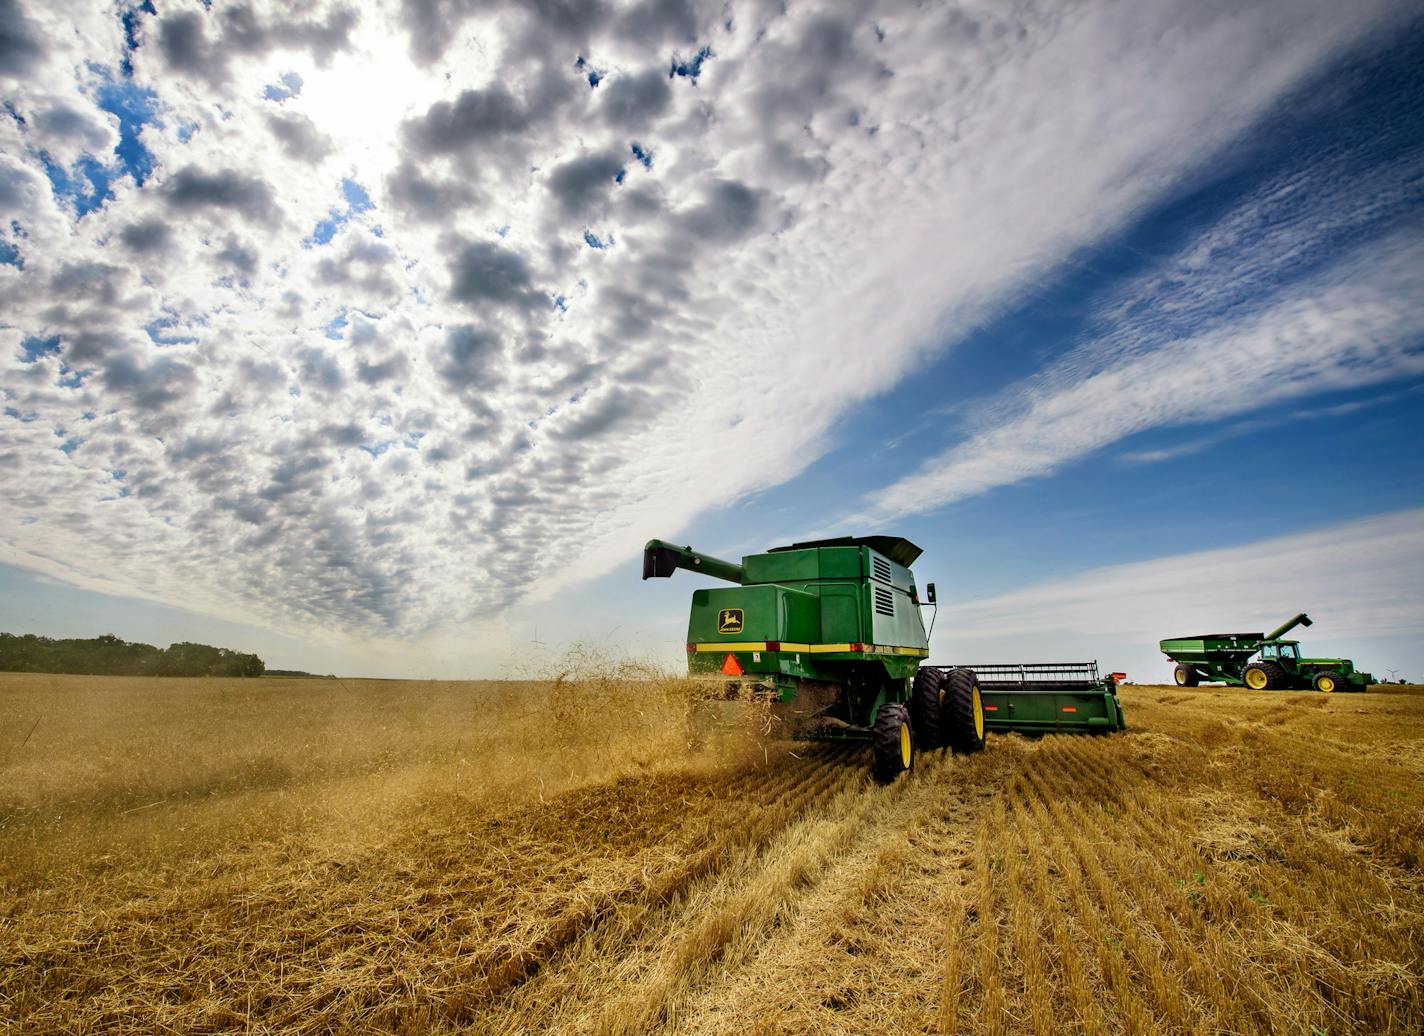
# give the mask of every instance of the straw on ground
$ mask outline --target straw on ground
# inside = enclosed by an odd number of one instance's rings
[[[685,739],[690,684],[641,670],[574,672],[557,680],[469,684],[357,681],[152,681],[0,675],[0,1031],[331,1031],[905,1033],[1418,1033],[1424,1017],[1424,692],[1389,687],[1358,697],[1125,687],[1131,731],[1105,739],[997,737],[976,757],[924,754],[915,773],[887,788],[869,781],[860,749],[763,744],[757,717],[695,754]]]

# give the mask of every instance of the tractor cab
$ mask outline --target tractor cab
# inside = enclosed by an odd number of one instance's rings
[[[1300,661],[1299,641],[1268,641],[1262,645],[1260,655],[1262,660],[1275,660],[1288,669],[1295,669]]]

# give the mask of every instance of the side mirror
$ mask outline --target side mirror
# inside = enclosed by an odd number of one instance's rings
[[[926,598],[928,603],[932,605],[936,604],[936,590],[934,582],[931,582],[926,585]]]

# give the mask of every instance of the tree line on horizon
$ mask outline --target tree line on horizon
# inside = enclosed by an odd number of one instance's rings
[[[164,649],[143,643],[125,641],[111,634],[89,639],[71,638],[58,639],[29,634],[0,633],[0,671],[88,675],[261,677],[267,669],[259,656],[204,644],[177,642]]]

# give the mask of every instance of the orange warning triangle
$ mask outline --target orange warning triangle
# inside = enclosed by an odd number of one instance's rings
[[[728,675],[743,675],[744,671],[733,654],[729,652],[726,656],[723,664],[720,669],[721,673]]]

